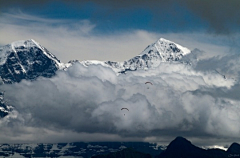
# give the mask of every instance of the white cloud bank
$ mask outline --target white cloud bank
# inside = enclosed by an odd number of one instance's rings
[[[234,87],[238,86],[237,81],[230,79],[224,79],[222,75],[208,71],[196,71],[189,65],[178,63],[162,63],[155,69],[147,71],[141,70],[117,76],[111,69],[98,65],[92,65],[86,68],[77,62],[74,66],[70,67],[68,71],[59,71],[55,77],[51,78],[40,78],[32,82],[23,80],[22,82],[11,85],[4,85],[0,88],[5,91],[5,95],[8,103],[15,106],[16,112],[0,121],[1,130],[0,137],[1,142],[16,142],[26,141],[30,142],[83,141],[139,141],[143,140],[148,141],[158,141],[169,138],[168,141],[179,135],[185,136],[192,139],[202,137],[207,140],[211,138],[216,140],[212,142],[207,141],[207,144],[214,145],[214,143],[224,143],[238,140],[240,132],[240,112],[239,99],[224,96],[217,92],[222,91],[227,94],[229,92],[234,91]],[[153,85],[144,83],[148,81],[152,82]],[[128,108],[129,110],[121,110],[121,108]]]

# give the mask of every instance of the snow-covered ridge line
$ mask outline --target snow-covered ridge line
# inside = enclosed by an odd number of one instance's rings
[[[142,52],[138,55],[128,60],[122,62],[104,61],[93,60],[79,61],[75,60],[65,64],[60,62],[55,56],[33,39],[26,40],[22,40],[14,42],[1,48],[0,49],[0,65],[4,65],[6,61],[11,52],[15,52],[15,57],[19,61],[18,53],[24,51],[30,53],[31,49],[34,48],[40,49],[43,54],[49,59],[54,62],[51,62],[56,66],[58,70],[66,70],[70,67],[75,63],[78,62],[86,67],[92,65],[99,65],[112,68],[116,73],[124,73],[127,71],[135,71],[139,69],[143,69],[146,70],[150,68],[154,68],[158,66],[162,62],[173,61],[177,61],[182,58],[182,56],[189,54],[191,51],[187,48],[168,40],[164,39],[165,38],[161,38],[154,43],[150,45]],[[19,74],[23,73],[27,73],[28,68],[26,68],[26,65],[22,65],[20,61],[17,65],[21,66],[21,70],[17,69],[13,72],[9,68],[9,74],[17,73]],[[35,62],[33,61],[26,61],[29,62]],[[24,54],[27,55],[28,53]]]
[[[105,61],[105,62],[93,60],[81,61],[80,63],[84,65],[84,66],[95,65],[99,64],[103,66],[111,67],[115,72],[120,73],[124,73],[127,71],[135,71],[138,69],[142,69],[146,70],[150,68],[154,68],[158,66],[161,62],[176,61],[180,60],[182,57],[190,53],[191,51],[187,48],[168,40],[164,39],[165,38],[161,38],[154,43],[150,45],[142,52],[138,55],[126,61],[120,62]]]

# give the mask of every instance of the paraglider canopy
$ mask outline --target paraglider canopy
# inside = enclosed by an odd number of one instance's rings
[[[154,85],[150,82],[145,82],[145,84],[149,84]]]
[[[129,109],[127,108],[121,108],[121,110],[124,110],[125,109],[129,111]]]

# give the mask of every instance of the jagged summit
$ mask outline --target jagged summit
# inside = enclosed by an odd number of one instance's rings
[[[54,75],[56,71],[62,67],[62,65],[58,59],[45,48],[40,45],[35,41],[32,39],[28,39],[30,40],[25,40],[17,41],[7,45],[0,48],[0,70],[1,78],[3,83],[8,83],[19,82],[23,79],[29,79],[31,80],[36,78],[39,76],[50,77]]]
[[[173,54],[171,55],[175,55],[178,54],[176,53],[181,54],[177,52],[181,52],[181,53],[183,56],[189,54],[191,51],[189,49],[178,44],[169,40],[162,38],[161,38],[159,39],[154,43],[153,44],[148,46],[142,53],[139,54],[142,55],[140,54],[145,54],[150,50],[156,49],[156,50],[163,53]]]
[[[26,48],[24,49],[30,49],[36,47],[40,49],[41,51],[42,49],[43,54],[47,56],[50,59],[54,61],[55,61],[56,66],[60,68],[62,67],[62,65],[60,61],[61,60],[59,60],[51,53],[45,48],[42,46],[37,42],[33,39],[29,39],[27,40],[22,40],[11,43],[12,50],[13,49],[16,53],[16,49],[22,48],[22,49]]]

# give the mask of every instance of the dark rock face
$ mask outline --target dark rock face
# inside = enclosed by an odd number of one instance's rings
[[[4,93],[2,92],[0,92],[0,118],[2,118],[8,115],[10,111],[11,112],[13,109],[13,107],[8,105],[7,104],[4,100]]]
[[[1,56],[0,72],[2,80],[3,83],[7,83],[7,84],[16,82],[20,82],[22,79],[33,80],[40,76],[47,77],[52,77],[59,68],[60,61],[54,56],[51,54],[44,48],[34,43],[33,40],[28,40],[23,42],[23,41],[18,43],[18,45],[14,43],[10,45],[4,46],[0,52]]]

